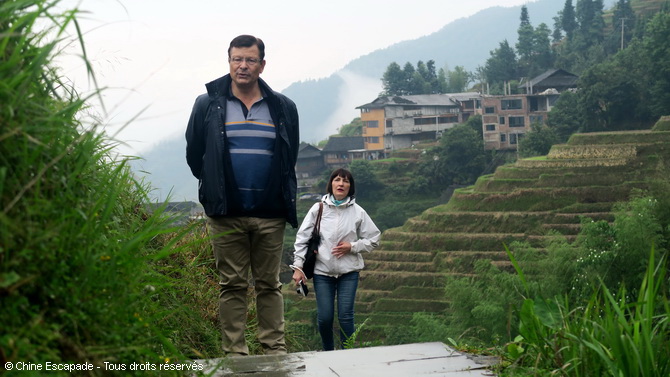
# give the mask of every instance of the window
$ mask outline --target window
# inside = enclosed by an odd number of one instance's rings
[[[539,124],[543,124],[543,116],[539,115],[534,116],[532,115],[528,118],[530,119],[530,123],[533,124],[537,123]]]
[[[525,124],[523,116],[510,116],[509,119],[509,126],[512,127],[524,127]]]
[[[368,142],[373,143],[379,143],[379,137],[370,137],[369,139],[370,141]]]
[[[377,120],[373,120],[371,121],[367,121],[365,122],[365,126],[368,128],[378,128],[378,122]]]
[[[523,133],[518,133],[520,134],[510,134],[510,144],[516,144],[522,139],[524,135]]]
[[[393,126],[392,121],[391,119],[387,119],[386,122],[386,127],[388,128],[392,128]]]
[[[499,116],[499,124],[503,124],[504,126],[505,122],[505,117],[501,116],[500,118]]]
[[[425,125],[436,124],[437,120],[435,117],[430,117],[432,118],[414,118],[414,125]]]
[[[490,114],[495,113],[495,107],[485,107],[485,109],[484,113],[486,114]]]
[[[500,141],[503,143],[507,142],[506,141],[506,134],[500,134]]]
[[[458,123],[458,116],[448,116],[444,117],[439,117],[438,119],[438,123],[442,124],[443,123]]]
[[[507,110],[522,109],[522,100],[520,99],[512,99],[508,100],[501,100],[501,109],[503,110]]]
[[[489,124],[485,125],[485,130],[488,131],[495,131],[496,129],[496,128],[495,124]]]

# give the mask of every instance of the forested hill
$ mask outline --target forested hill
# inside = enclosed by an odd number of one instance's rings
[[[403,66],[407,61],[416,64],[418,60],[427,61],[433,59],[437,68],[463,66],[466,70],[473,71],[480,65],[484,65],[490,54],[506,38],[511,46],[516,43],[521,11],[521,6],[509,7],[498,6],[483,10],[470,17],[458,19],[445,25],[442,29],[432,34],[412,40],[403,41],[385,48],[379,49],[352,61],[339,71],[326,78],[297,82],[282,91],[295,101],[300,111],[302,140],[309,142],[316,142],[324,139],[335,132],[338,127],[349,122],[358,115],[355,107],[373,101],[381,91],[381,78],[388,65],[394,61]],[[536,26],[543,22],[551,29],[554,23],[553,19],[564,6],[565,0],[540,0],[526,4],[531,24]],[[606,10],[615,4],[615,0],[605,0]],[[402,25],[389,25],[389,27],[402,27]]]

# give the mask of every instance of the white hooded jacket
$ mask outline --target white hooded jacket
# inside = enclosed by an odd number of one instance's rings
[[[338,276],[354,271],[360,271],[365,266],[361,252],[370,252],[379,245],[381,233],[364,209],[356,203],[354,198],[348,197],[345,202],[337,207],[331,200],[330,195],[325,195],[321,200],[323,207],[320,229],[321,242],[318,251],[314,273],[319,275]],[[294,262],[293,266],[302,269],[307,249],[307,244],[312,232],[319,210],[319,203],[315,203],[309,210],[297,232],[294,247]],[[340,242],[346,242],[351,243],[351,252],[338,259],[331,254],[332,249]]]

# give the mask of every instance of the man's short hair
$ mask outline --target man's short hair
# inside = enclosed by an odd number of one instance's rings
[[[259,38],[255,37],[251,35],[240,35],[233,39],[230,43],[228,51],[228,56],[230,59],[230,52],[233,47],[237,48],[241,48],[243,47],[247,48],[256,45],[259,50],[259,59],[264,60],[265,53],[265,49],[264,42]]]

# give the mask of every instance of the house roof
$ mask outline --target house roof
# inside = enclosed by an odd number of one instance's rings
[[[464,101],[476,99],[480,99],[482,97],[480,93],[478,92],[464,92],[460,93],[451,93],[445,94],[457,101]]]
[[[298,154],[298,159],[307,158],[321,157],[321,150],[312,145],[308,143],[302,143],[300,144]]]
[[[450,95],[444,94],[425,94],[423,95],[391,96],[385,96],[379,97],[370,103],[356,107],[357,109],[366,108],[382,108],[388,106],[403,106],[407,105],[426,106],[450,106],[457,107],[458,103],[453,100]]]
[[[323,152],[341,152],[358,149],[365,149],[364,140],[362,136],[356,136],[354,137],[330,137],[327,144],[323,149]]]
[[[558,88],[575,87],[578,79],[578,76],[561,69],[552,69],[543,73],[528,81],[523,81],[517,86],[520,88]]]

